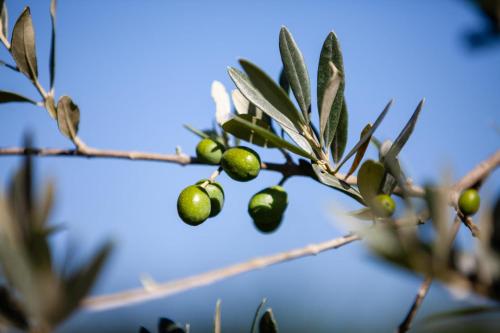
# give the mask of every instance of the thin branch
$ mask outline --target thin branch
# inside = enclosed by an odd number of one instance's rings
[[[427,276],[424,280],[420,286],[418,290],[417,294],[407,314],[404,319],[398,327],[397,333],[403,333],[409,331],[412,323],[419,309],[431,286],[432,282],[432,277]],[[461,220],[458,214],[455,218],[451,229],[449,241],[449,246],[451,247],[458,233],[461,224]]]
[[[353,234],[348,235],[319,243],[267,256],[260,257],[241,263],[185,278],[164,283],[160,283],[150,286],[146,289],[142,288],[135,289],[108,295],[91,297],[84,300],[82,307],[93,310],[105,310],[130,305],[164,297],[195,288],[211,284],[230,277],[254,270],[260,269],[280,263],[308,256],[316,255],[322,252],[335,249],[360,239],[359,235]]]

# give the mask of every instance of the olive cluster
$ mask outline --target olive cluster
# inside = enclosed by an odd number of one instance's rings
[[[236,181],[245,182],[255,179],[259,174],[261,167],[261,161],[259,156],[254,150],[242,146],[232,147],[225,150],[223,145],[209,138],[204,138],[198,143],[196,150],[197,160],[204,164],[219,165],[228,176]],[[212,179],[204,179],[183,189],[178,198],[177,209],[179,217],[187,224],[197,226],[206,220],[219,214],[224,204],[224,191],[222,185]],[[266,188],[255,194],[250,200],[248,207],[248,212],[252,219],[256,228],[262,232],[272,232],[279,226],[288,203],[287,193],[282,186],[277,185]]]

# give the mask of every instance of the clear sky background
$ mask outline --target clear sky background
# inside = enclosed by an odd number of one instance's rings
[[[464,32],[481,27],[482,20],[466,1],[209,1],[58,1],[56,94],[69,94],[81,108],[80,136],[92,147],[172,153],[177,145],[192,155],[198,139],[181,127],[185,122],[199,128],[210,127],[215,109],[209,93],[212,80],[219,80],[233,90],[225,68],[236,65],[239,57],[249,58],[276,78],[281,68],[277,37],[282,24],[289,28],[303,51],[314,88],[320,47],[329,31],[335,30],[343,48],[346,76],[346,96],[349,107],[349,146],[353,146],[366,122],[372,122],[390,98],[395,98],[395,105],[377,132],[380,139],[395,138],[423,96],[427,101],[414,134],[401,155],[408,174],[418,183],[437,179],[451,168],[455,180],[498,148],[500,119],[500,45],[471,52],[463,40]],[[51,221],[67,225],[67,231],[55,237],[54,245],[60,255],[68,242],[77,242],[81,255],[88,255],[105,239],[112,238],[118,246],[94,293],[98,294],[138,287],[140,273],[148,273],[159,282],[177,278],[346,234],[330,208],[356,209],[356,202],[305,178],[293,178],[286,183],[290,201],[283,224],[274,235],[258,234],[245,210],[252,193],[279,181],[279,175],[264,172],[252,183],[236,183],[223,174],[220,178],[227,194],[226,207],[219,216],[194,229],[182,223],[176,215],[176,196],[186,186],[210,175],[214,167],[181,166],[150,162],[62,158],[36,159],[39,182],[51,177],[57,183],[57,204]],[[222,298],[223,329],[227,332],[247,332],[255,309],[262,297],[267,297],[283,332],[358,332],[391,331],[405,315],[421,279],[374,259],[359,242],[334,251],[257,271],[161,300],[114,311],[98,313],[78,313],[59,332],[96,331],[117,329],[121,332],[135,332],[139,325],[153,327],[160,315],[191,323],[192,333],[210,331],[216,298]],[[56,125],[43,109],[19,104],[0,105],[0,146],[18,146],[25,130],[33,131],[38,146],[69,148],[72,144],[59,134]],[[42,84],[47,86],[50,25],[47,1],[7,0],[12,24],[26,4],[32,7]],[[435,311],[479,302],[473,299],[457,300],[438,284],[434,284],[416,321]],[[36,98],[36,92],[24,77],[0,68],[0,89],[14,90]],[[3,188],[20,161],[19,157],[0,158],[0,183]],[[500,178],[497,173],[482,191],[484,206],[498,194]],[[260,150],[263,160],[282,161],[278,152]],[[470,234],[462,232],[458,240],[463,247],[471,245]],[[423,332],[435,331],[436,326],[417,326]],[[493,320],[482,318],[484,331]],[[0,59],[7,59],[7,52],[2,49]]]

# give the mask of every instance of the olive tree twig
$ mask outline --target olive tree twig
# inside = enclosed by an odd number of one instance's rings
[[[139,288],[113,294],[91,297],[84,300],[82,306],[87,309],[96,310],[103,310],[130,305],[168,296],[198,287],[208,285],[227,278],[258,269],[263,268],[284,262],[308,256],[316,255],[322,252],[338,248],[357,240],[361,239],[357,234],[350,234],[345,236],[333,239],[320,243],[310,245],[267,256],[258,257],[251,260],[223,268],[214,270],[200,274],[164,283],[149,283],[147,288]]]

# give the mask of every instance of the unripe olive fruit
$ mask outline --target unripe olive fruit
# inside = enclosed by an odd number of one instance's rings
[[[460,196],[458,202],[459,208],[462,213],[466,215],[472,215],[476,213],[479,209],[480,205],[480,197],[478,192],[474,189],[468,189],[464,191],[463,191]]]
[[[277,229],[280,224],[284,212],[287,206],[288,202],[287,194],[284,188],[280,186],[272,186],[261,191],[255,194],[251,199],[248,206],[248,210],[249,214],[252,218],[257,229],[263,232],[271,232]]]
[[[245,147],[235,147],[227,150],[222,154],[221,165],[225,172],[234,180],[245,182],[256,178],[260,171],[261,162],[258,154],[252,149]]]
[[[177,203],[177,209],[179,217],[186,223],[193,226],[199,225],[209,217],[211,210],[211,202],[207,191],[198,185],[193,185],[185,188],[179,195]]]
[[[385,194],[380,194],[376,196],[375,196],[372,201],[372,209],[376,216],[381,217],[387,218],[392,216],[395,210],[396,206],[395,202],[394,201],[389,195]]]
[[[216,165],[219,164],[223,153],[223,149],[222,145],[217,142],[209,138],[205,138],[200,141],[196,147],[196,154],[199,161],[203,163]]]
[[[217,182],[211,182],[207,179],[198,181],[196,184],[199,185],[206,183],[208,184],[204,188],[208,194],[211,204],[211,209],[209,217],[213,217],[219,214],[223,207],[224,203],[224,194],[223,187]]]

